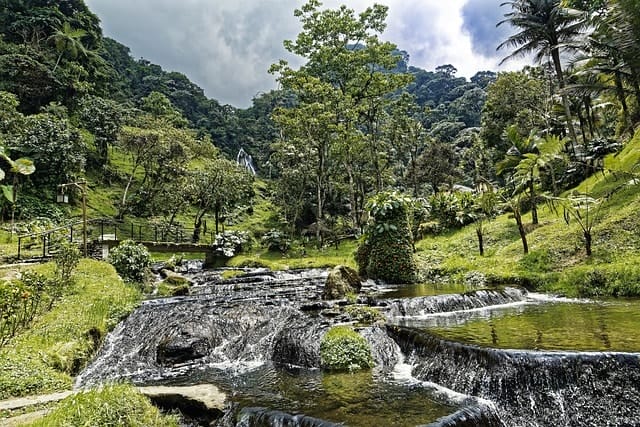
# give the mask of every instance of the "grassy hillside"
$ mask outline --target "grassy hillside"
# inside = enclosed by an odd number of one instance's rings
[[[140,291],[122,282],[111,265],[97,261],[85,259],[81,261],[74,275],[75,285],[71,292],[54,305],[53,309],[37,317],[30,328],[17,335],[6,345],[0,348],[0,399],[64,390],[71,387],[73,377],[90,360],[105,334],[136,306],[141,297]],[[36,271],[49,275],[53,270],[53,263],[31,267]],[[10,269],[2,272],[6,274],[14,270]]]
[[[539,211],[540,223],[536,228],[529,224],[528,240],[530,251],[528,255],[524,255],[515,220],[507,214],[500,216],[486,227],[485,256],[479,256],[474,226],[468,226],[460,230],[439,236],[426,238],[417,244],[417,254],[422,270],[427,273],[447,275],[458,281],[464,280],[465,275],[475,271],[483,273],[490,282],[505,283],[520,283],[543,290],[559,291],[571,295],[640,295],[640,272],[635,266],[640,259],[640,219],[637,214],[640,209],[640,180],[631,173],[640,158],[640,133],[638,133],[619,154],[608,156],[605,162],[605,172],[594,174],[564,196],[574,192],[584,193],[603,200],[601,218],[593,227],[593,253],[591,257],[586,256],[582,231],[576,221],[572,221],[567,225],[562,215],[562,209],[551,209],[548,205]]]

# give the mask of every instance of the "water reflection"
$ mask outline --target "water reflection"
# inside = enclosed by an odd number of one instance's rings
[[[455,316],[439,316],[418,319],[412,318],[398,320],[398,324],[426,329],[445,339],[498,348],[549,350],[609,351],[621,351],[636,352],[640,351],[640,336],[637,332],[640,327],[640,302],[594,302],[582,304],[568,302],[543,304],[531,302],[530,303],[495,309],[478,310],[471,313],[461,313]]]

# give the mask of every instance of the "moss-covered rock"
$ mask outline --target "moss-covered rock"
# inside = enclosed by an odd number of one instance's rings
[[[351,328],[347,326],[337,326],[330,329],[324,336],[321,342],[320,351],[322,367],[327,370],[344,371],[350,371],[368,369],[373,366],[373,360],[370,347],[365,338],[360,335]]]
[[[360,291],[361,285],[361,280],[357,272],[353,269],[342,265],[338,265],[331,270],[326,280],[322,296],[323,299],[336,299],[345,297],[348,294],[356,294]]]
[[[164,269],[160,271],[163,278],[164,276],[164,281],[170,285],[179,286],[185,285],[188,286],[190,285],[190,280],[180,274],[174,272],[173,270]]]

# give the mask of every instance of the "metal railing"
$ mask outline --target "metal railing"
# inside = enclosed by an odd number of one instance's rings
[[[87,219],[87,239],[92,247],[95,242],[129,240],[140,242],[192,243],[193,239],[194,229],[176,225],[169,226],[165,224],[161,224],[146,222],[136,222],[120,221],[108,218]],[[39,232],[23,234],[18,236],[17,258],[20,259],[27,250],[31,256],[46,258],[52,255],[62,241],[75,242],[82,246],[83,233],[82,235],[83,221],[77,221],[68,224]],[[198,243],[205,244],[212,244],[215,239],[215,232],[202,228]]]

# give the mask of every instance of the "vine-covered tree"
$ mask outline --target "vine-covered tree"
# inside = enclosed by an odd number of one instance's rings
[[[372,197],[367,204],[367,209],[370,220],[356,254],[356,260],[358,264],[360,275],[374,279],[380,279],[390,283],[410,283],[415,281],[417,268],[413,256],[413,238],[409,222],[409,218],[412,200],[407,196],[394,192],[382,192]]]

